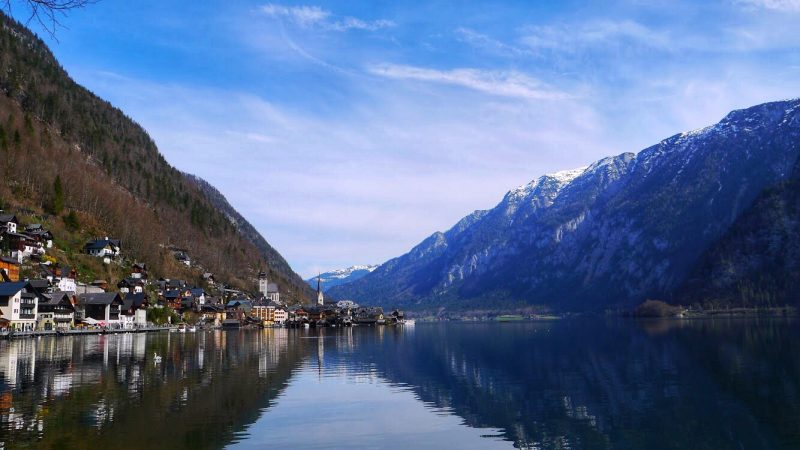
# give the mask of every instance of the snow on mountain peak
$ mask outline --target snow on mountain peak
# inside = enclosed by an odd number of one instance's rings
[[[546,184],[550,187],[554,188],[556,192],[586,171],[589,166],[584,166],[578,168],[560,171],[543,175],[527,184],[518,187],[509,191],[508,196],[509,200],[517,200],[526,197],[532,193],[538,188]]]

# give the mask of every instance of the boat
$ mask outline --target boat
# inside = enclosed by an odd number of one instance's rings
[[[188,331],[191,332],[195,332],[197,331],[197,327],[195,325],[191,325],[188,327]]]
[[[412,326],[415,325],[415,320],[413,319],[408,319],[403,321],[403,324],[406,325]]]
[[[187,331],[187,324],[185,323],[179,323],[177,328],[179,332],[184,333]]]

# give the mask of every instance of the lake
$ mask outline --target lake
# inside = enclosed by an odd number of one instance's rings
[[[800,448],[800,326],[792,319],[732,319],[653,321],[576,319],[547,322],[418,324],[412,327],[365,327],[313,330],[278,329],[41,338],[0,342],[0,448],[336,448],[626,448],[633,449]]]

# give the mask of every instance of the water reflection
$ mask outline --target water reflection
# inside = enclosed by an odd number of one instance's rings
[[[0,448],[48,447],[71,448],[136,448],[140,447],[219,448],[229,445],[251,447],[269,444],[284,446],[465,447],[512,446],[523,448],[800,448],[800,332],[793,321],[771,319],[655,322],[610,321],[565,321],[546,323],[418,325],[407,330],[401,327],[337,329],[315,331],[272,329],[256,331],[136,334],[0,341]]]

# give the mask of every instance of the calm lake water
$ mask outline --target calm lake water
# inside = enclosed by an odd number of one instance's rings
[[[540,323],[418,324],[414,327],[360,327],[349,329],[220,331],[50,338],[0,342],[0,448],[334,448],[629,448],[633,449],[800,448],[800,323],[790,320],[768,319],[651,322],[574,320]]]

